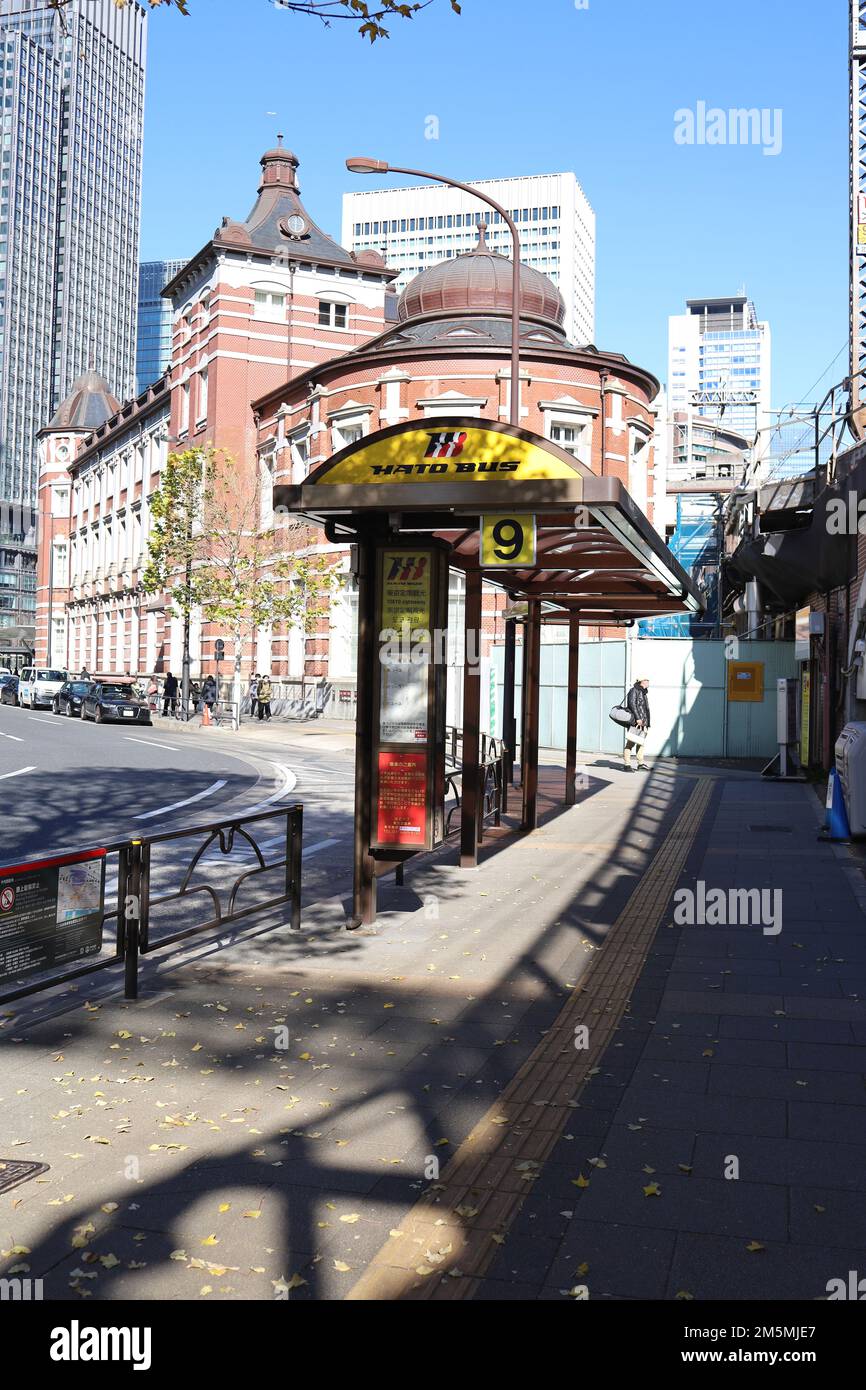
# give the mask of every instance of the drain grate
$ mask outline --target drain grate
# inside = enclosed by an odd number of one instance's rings
[[[760,833],[782,833],[791,834],[791,826],[778,824],[760,824],[747,826],[750,831]]]
[[[49,1170],[49,1165],[42,1163],[17,1160],[0,1160],[0,1195],[5,1192]]]

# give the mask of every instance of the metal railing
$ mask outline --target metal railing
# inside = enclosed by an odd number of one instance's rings
[[[508,751],[503,741],[483,732],[480,737],[478,776],[479,780],[478,809],[478,841],[482,843],[484,826],[491,820],[494,826],[500,826],[502,816],[507,810],[507,793],[509,769]],[[446,834],[451,833],[451,819],[461,811],[464,771],[458,759],[457,747],[462,745],[462,732],[450,725],[446,730],[446,802],[450,791],[455,801],[446,813],[445,826]],[[447,766],[449,759],[453,765],[449,770]]]
[[[125,998],[137,999],[140,957],[204,932],[210,931],[290,903],[290,929],[299,930],[301,922],[303,807],[300,803],[279,809],[113,843],[103,848],[107,863],[116,855],[116,905],[102,914],[102,925],[114,922],[115,938],[113,955],[30,983],[0,995],[0,1006],[123,963]],[[151,886],[155,847],[194,838],[203,837],[182,873],[179,887],[170,892],[152,893]],[[151,936],[154,910],[172,903],[185,909],[201,894],[207,899],[211,910],[207,920]],[[214,848],[225,859],[237,848],[254,857],[254,865],[221,884],[212,881],[214,876],[194,878],[197,870],[210,871],[202,862]],[[240,907],[239,897],[242,887],[261,875],[283,870],[282,892]],[[279,817],[285,818],[285,831],[278,838],[259,844],[247,827],[273,821]],[[283,848],[282,856],[268,862],[262,851],[279,842]]]

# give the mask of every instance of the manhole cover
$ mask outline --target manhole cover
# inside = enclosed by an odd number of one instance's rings
[[[748,829],[753,832],[766,833],[791,833],[791,826],[776,824],[749,825]]]
[[[17,1160],[0,1160],[0,1195],[5,1192],[47,1171],[49,1165],[41,1163]]]

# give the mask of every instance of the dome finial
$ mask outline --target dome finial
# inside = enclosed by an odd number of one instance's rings
[[[485,251],[489,249],[487,245],[486,235],[488,227],[487,219],[482,217],[477,224],[478,232],[478,243],[476,247],[476,251]]]

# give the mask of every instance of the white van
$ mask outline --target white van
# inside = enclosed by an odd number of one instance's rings
[[[68,672],[62,669],[29,667],[23,669],[19,677],[18,698],[19,705],[33,709],[43,706],[48,707],[53,705],[54,696],[58,693],[62,685],[69,679]]]

